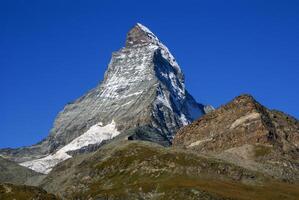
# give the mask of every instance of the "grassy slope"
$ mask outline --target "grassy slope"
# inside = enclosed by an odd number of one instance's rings
[[[298,185],[292,185],[276,181],[259,173],[247,170],[243,168],[218,160],[196,155],[190,152],[168,148],[163,148],[149,143],[141,142],[127,142],[114,146],[108,146],[76,163],[73,161],[66,162],[56,168],[43,183],[44,187],[51,190],[57,185],[59,185],[59,192],[69,199],[73,198],[80,199],[87,199],[91,197],[95,199],[205,199],[242,199],[246,200],[253,199],[296,199],[299,195],[299,189]],[[69,163],[76,164],[70,169],[66,166],[73,166]]]
[[[12,161],[5,159],[0,156],[0,182],[7,182],[15,184],[24,184],[30,179],[32,179],[41,175],[41,174],[38,173],[32,170],[19,165],[16,163]]]
[[[41,189],[35,187],[29,186],[20,185],[6,184],[0,184],[0,199],[3,200],[14,200],[12,199],[19,200],[58,200],[58,198],[51,194],[49,194],[45,191]]]

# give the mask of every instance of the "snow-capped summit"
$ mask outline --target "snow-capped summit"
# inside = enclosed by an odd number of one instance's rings
[[[178,70],[180,71],[181,70],[173,55],[172,55],[168,49],[159,39],[150,29],[140,23],[138,23],[128,32],[126,42],[126,47],[128,47],[136,45],[155,45],[159,47],[163,55],[171,64],[174,67]]]
[[[204,109],[204,105],[197,103],[185,88],[184,80],[184,76],[178,64],[166,46],[146,27],[138,23],[127,34],[126,46],[118,51],[113,53],[111,60],[105,73],[103,81],[96,87],[72,103],[67,105],[58,115],[48,137],[38,144],[26,148],[0,150],[0,154],[11,159],[19,162],[23,165],[40,172],[46,173],[50,171],[53,166],[71,156],[67,151],[81,150],[79,149],[98,144],[104,140],[108,140],[118,135],[123,135],[130,139],[138,139],[151,141],[159,143],[163,145],[170,145],[173,136],[179,128],[190,123],[205,113]]]

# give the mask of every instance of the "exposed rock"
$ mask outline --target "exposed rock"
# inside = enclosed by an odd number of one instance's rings
[[[281,112],[270,110],[261,105],[250,95],[243,95],[236,98],[229,103],[209,113],[187,126],[182,128],[177,134],[174,139],[174,146],[186,148],[201,153],[214,154],[216,157],[228,160],[234,163],[254,170],[258,170],[284,180],[299,182],[299,151],[298,147],[299,141],[299,127],[298,120]]]
[[[216,109],[214,107],[210,105],[206,105],[205,107],[204,105],[204,109],[205,113],[208,113],[213,111],[214,110]]]

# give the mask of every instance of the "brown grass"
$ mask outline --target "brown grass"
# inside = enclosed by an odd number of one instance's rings
[[[137,180],[125,185],[117,184],[116,187],[107,188],[103,187],[105,183],[98,182],[91,185],[87,196],[106,196],[121,197],[125,198],[129,193],[137,193],[141,191],[144,193],[156,192],[163,193],[167,196],[174,191],[183,190],[188,191],[195,190],[207,193],[211,196],[242,200],[298,200],[299,194],[299,185],[295,185],[279,182],[272,182],[262,186],[246,185],[239,182],[216,180],[200,179],[184,177],[173,177],[169,178],[163,177],[161,181],[160,177],[156,180],[142,179]],[[121,183],[121,178],[116,182]]]
[[[261,145],[256,145],[254,149],[254,156],[257,157],[262,157],[267,155],[271,153],[272,149],[272,148],[267,146]]]

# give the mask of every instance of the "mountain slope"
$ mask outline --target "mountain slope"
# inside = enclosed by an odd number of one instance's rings
[[[6,184],[0,183],[0,199],[3,200],[56,200],[60,199],[51,194],[49,194],[45,191],[42,189],[36,187],[21,185],[16,185],[10,184],[4,183]]]
[[[152,141],[166,146],[170,145],[174,134],[181,127],[188,124],[205,113],[205,108],[202,104],[198,104],[187,91],[184,84],[184,76],[178,64],[166,46],[147,28],[141,24],[137,24],[128,33],[125,47],[116,52],[114,52],[103,80],[99,85],[74,102],[67,105],[58,115],[50,132],[49,136],[38,144],[28,147],[16,149],[6,149],[0,150],[0,154],[10,159],[21,163],[22,165],[43,173],[47,173],[58,163],[71,157],[66,151],[77,151],[90,145],[95,145],[100,143],[104,140],[111,139],[125,131],[145,127],[150,130],[146,135],[133,133],[130,139],[139,139]]]
[[[38,173],[32,170],[19,165],[16,163],[12,161],[5,159],[0,156],[0,183],[4,183],[22,184],[29,183],[34,180],[38,180],[41,174]]]
[[[176,135],[174,139],[174,146],[181,147],[200,153],[205,153],[214,155],[219,158],[232,162],[246,168],[259,171],[283,180],[290,181],[299,182],[299,123],[297,119],[278,111],[269,110],[260,104],[250,95],[242,95],[227,104],[195,121],[191,124],[181,129]]]
[[[41,186],[50,192],[56,193],[64,199],[107,199],[111,200],[116,199],[203,199],[209,200],[230,199],[241,199],[246,200],[257,199],[295,199],[299,195],[298,191],[299,186],[276,181],[268,176],[214,158],[196,154],[189,151],[171,148],[166,148],[152,143],[137,141],[122,141],[118,143],[111,143],[102,147],[96,152],[78,156],[57,165],[42,182]]]

